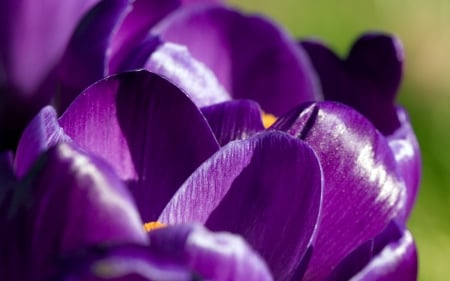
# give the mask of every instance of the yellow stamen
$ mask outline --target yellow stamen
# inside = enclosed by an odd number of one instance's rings
[[[162,223],[155,221],[153,222],[149,222],[144,224],[143,227],[146,232],[149,232],[156,229],[166,227],[166,225]]]
[[[267,128],[271,126],[277,119],[274,115],[268,113],[262,112],[261,116],[264,127]]]

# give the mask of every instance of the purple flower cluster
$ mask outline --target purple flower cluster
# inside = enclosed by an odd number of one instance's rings
[[[382,33],[367,33],[355,41],[346,59],[341,59],[323,44],[313,40],[296,41],[280,27],[266,17],[242,14],[220,1],[206,0],[43,0],[4,0],[0,5],[0,280],[16,281],[165,280],[267,281],[272,280],[417,280],[417,256],[414,241],[405,225],[415,202],[421,174],[420,150],[406,111],[395,103],[402,76],[404,53],[397,37]],[[270,116],[276,122],[265,126],[262,119]]]

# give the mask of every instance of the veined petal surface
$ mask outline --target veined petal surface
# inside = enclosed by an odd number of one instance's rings
[[[219,148],[217,141],[205,119],[199,110],[184,93],[171,83],[157,75],[146,71],[139,71],[121,74],[104,79],[84,91],[71,105],[59,120],[67,135],[82,147],[100,156],[113,166],[120,177],[128,183],[136,201],[144,222],[154,221],[175,192],[196,168]]]
[[[258,132],[263,131],[264,129],[261,118],[262,111],[256,102],[249,100],[232,100],[234,101],[225,102],[200,109],[208,121],[208,122],[221,146],[225,145],[231,141],[249,138]]]
[[[254,249],[259,252],[268,264],[276,280],[289,280],[295,272],[307,250],[314,239],[317,221],[321,206],[322,182],[322,172],[314,152],[305,143],[280,132],[260,133],[249,139],[231,142],[203,164],[191,175],[167,205],[158,220],[165,223],[201,222],[213,231],[228,231],[242,235]]]
[[[406,201],[406,187],[400,174],[393,154],[386,140],[367,119],[356,111],[344,105],[331,102],[322,102],[302,106],[281,117],[271,128],[282,130],[307,142],[317,154],[324,172],[324,183],[323,206],[317,240],[314,246],[314,251],[304,280],[320,280],[326,277],[343,258],[361,244],[381,232],[390,220],[398,216],[404,216]]]

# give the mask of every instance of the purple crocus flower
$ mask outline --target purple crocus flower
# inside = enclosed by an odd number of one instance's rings
[[[163,10],[163,15],[175,11],[161,21],[162,16],[150,20],[141,12],[155,4],[138,0],[134,5],[140,9],[128,11],[129,1],[111,1],[109,6],[102,1],[82,20],[55,69],[55,79],[62,90],[57,110],[66,109],[60,117],[53,106],[43,107],[22,133],[13,160],[10,153],[1,154],[0,228],[5,239],[0,242],[1,276],[11,280],[43,279],[70,280],[130,280],[131,276],[140,280],[193,280],[198,277],[210,280],[401,280],[414,280],[418,271],[414,241],[404,226],[415,199],[420,171],[419,148],[405,111],[393,103],[402,72],[402,49],[395,38],[384,34],[366,34],[355,44],[347,60],[340,60],[321,44],[306,42],[299,44],[280,28],[262,17],[246,16],[222,5],[202,4]],[[277,122],[265,131],[261,121],[261,110],[278,116]],[[154,221],[165,223],[168,227],[144,233],[142,224]],[[86,49],[85,38],[101,41],[98,48]],[[102,79],[105,75],[138,68],[150,70],[125,72]],[[107,29],[106,36],[98,39],[95,32]],[[242,236],[244,241],[222,231]],[[205,225],[212,233],[197,224]]]
[[[122,64],[129,65],[123,61],[141,45],[149,29],[166,16],[181,7],[219,1],[215,0],[169,0],[165,1],[145,0],[98,0],[64,1],[47,0],[38,3],[28,0],[13,1],[7,0],[0,3],[0,74],[0,135],[0,149],[14,149],[23,129],[35,114],[44,106],[51,102],[61,114],[74,98],[85,88],[96,81],[106,76],[123,70]],[[141,52],[148,54],[159,44],[157,38],[148,39]],[[13,115],[14,122],[9,121]]]

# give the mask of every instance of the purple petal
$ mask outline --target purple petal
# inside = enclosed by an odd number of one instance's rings
[[[137,0],[132,3],[132,10],[128,13],[112,39],[111,46],[111,60],[109,65],[110,73],[117,73],[124,60],[130,53],[134,47],[143,41],[151,27],[152,27],[164,17],[180,6],[179,0],[167,0],[163,1],[157,0]]]
[[[386,137],[390,147],[394,155],[401,174],[405,182],[407,189],[407,196],[405,222],[412,209],[418,192],[421,174],[421,157],[419,145],[415,134],[410,122],[406,111],[402,108],[398,108],[397,111],[398,118],[400,122],[400,127],[392,134]]]
[[[166,80],[152,73],[140,71],[113,76],[101,81],[89,88],[76,99],[61,118],[60,123],[68,135],[77,143],[107,160],[123,180],[128,181],[144,221],[154,221],[175,192],[184,181],[201,163],[218,150],[218,144],[205,119],[196,106],[177,88]]]
[[[191,270],[184,266],[172,261],[162,259],[150,252],[148,248],[144,246],[134,245],[120,245],[120,246],[104,248],[92,248],[74,255],[63,261],[59,276],[53,280],[80,281],[106,280],[125,281],[152,281],[156,280],[179,281],[193,281],[197,280]]]
[[[342,261],[333,273],[327,280],[329,281],[340,280],[417,280],[417,255],[413,239],[409,231],[395,222],[391,222],[383,232],[359,247]]]
[[[0,276],[8,276],[7,280],[43,280],[55,271],[55,262],[59,256],[78,248],[99,243],[111,244],[128,242],[147,243],[140,219],[131,197],[126,188],[113,172],[111,168],[102,161],[86,154],[67,144],[60,144],[48,150],[36,163],[28,175],[16,186],[11,187],[5,200],[0,203],[0,230],[2,239],[0,243],[0,264],[5,267],[0,268]]]
[[[246,140],[231,142],[198,168],[184,184],[168,204],[160,217],[159,221],[170,223],[191,222],[204,223],[213,230],[222,230],[241,234],[263,257],[268,263],[274,276],[279,280],[288,279],[295,271],[315,235],[316,224],[321,204],[322,176],[320,166],[314,153],[305,143],[278,132],[271,132],[258,135]]]
[[[246,16],[223,6],[213,5],[200,5],[178,10],[159,24],[152,32],[161,36],[162,40],[176,43],[187,46],[194,57],[208,66],[214,72],[225,89],[235,98],[253,99],[257,101],[265,111],[276,115],[280,115],[299,103],[316,99],[318,94],[314,75],[306,57],[286,32],[265,18],[254,16]]]
[[[201,3],[206,3],[223,2],[219,0],[167,0],[163,1],[157,0],[135,0],[132,5],[132,9],[127,15],[115,34],[111,44],[111,58],[109,66],[110,73],[118,73],[127,57],[134,52],[134,46],[141,44],[144,40],[152,27],[162,19],[175,10],[185,5]]]
[[[324,45],[316,41],[305,41],[301,44],[308,54],[320,78],[323,92],[325,99],[342,102],[354,108],[367,117],[381,131],[385,134],[390,134],[400,126],[394,103],[402,76],[404,55],[401,43],[395,36],[379,33],[369,33],[359,38],[354,44],[347,58],[343,61]]]
[[[0,150],[10,149],[15,150],[20,134],[27,124],[41,108],[47,104],[56,91],[56,80],[52,71],[57,62],[61,58],[70,36],[82,15],[99,0],[60,1],[48,0],[39,1],[29,0],[5,0],[0,2],[0,129]]]
[[[15,181],[16,178],[14,173],[13,166],[13,153],[11,151],[7,151],[3,152],[0,152],[0,191],[10,183]]]
[[[378,234],[392,218],[404,215],[406,192],[404,182],[397,169],[397,164],[386,140],[373,126],[368,120],[354,110],[344,105],[330,102],[322,102],[297,109],[282,117],[272,126],[306,141],[318,155],[324,174],[325,181],[321,219],[318,236],[309,268],[305,276],[306,280],[324,279],[342,259],[359,245]]]
[[[236,100],[228,102],[222,103],[202,108],[202,112],[208,121],[220,145],[223,146],[231,141],[249,138],[259,131],[263,131],[264,129],[261,118],[261,110],[258,104],[250,100]]]
[[[29,170],[40,155],[40,154],[44,152],[50,147],[58,143],[65,142],[71,142],[71,139],[64,132],[57,120],[57,115],[53,107],[49,106],[45,106],[29,124],[24,131],[18,145],[15,160],[15,170],[16,174],[19,178],[24,176]]]
[[[218,281],[235,280],[256,281],[273,280],[269,271],[264,262],[257,253],[248,246],[243,239],[238,236],[226,232],[218,233],[211,232],[199,225],[176,225],[154,230],[149,233],[150,247],[151,251],[162,257],[166,260],[173,260],[185,265],[205,279]]]
[[[105,76],[108,72],[108,61],[110,53],[110,43],[113,33],[123,19],[131,0],[103,0],[96,5],[82,20],[78,26],[69,43],[65,53],[57,68],[59,82],[61,87],[59,100],[60,104],[59,109],[63,111],[81,91],[91,84]]]
[[[28,96],[34,93],[61,56],[72,33],[81,16],[98,1],[94,0],[75,0],[69,1],[47,0],[43,1],[25,0],[3,0],[0,4],[0,46],[0,59],[2,67],[2,78],[15,88],[19,89],[20,94]]]
[[[352,280],[358,281],[356,280],[373,281],[378,280],[395,281],[410,281],[417,280],[417,254],[415,244],[411,233],[407,230],[391,224],[386,231],[397,231],[399,235],[396,240],[389,240],[389,243],[384,244],[382,249],[373,257],[369,264],[362,269]],[[385,237],[377,237],[380,239],[385,239]],[[385,236],[389,234],[383,233],[381,234]]]
[[[156,51],[151,54],[144,67],[148,70],[156,73],[165,77],[174,84],[185,92],[198,107],[201,107],[230,100],[230,96],[217,79],[214,73],[206,66],[192,57],[186,47],[170,43],[164,43]]]

